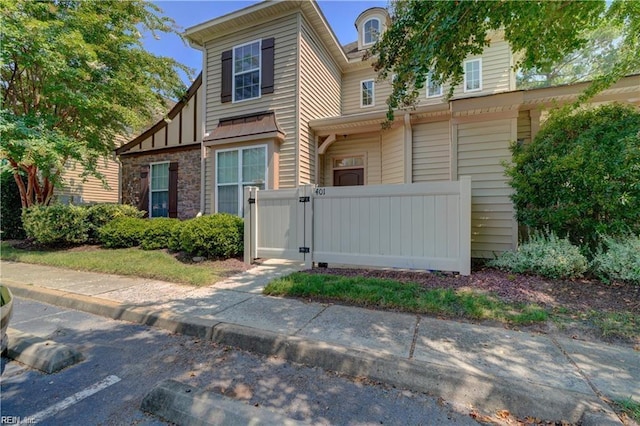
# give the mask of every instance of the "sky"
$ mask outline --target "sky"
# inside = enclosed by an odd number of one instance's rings
[[[196,1],[192,0],[157,0],[153,2],[163,9],[164,15],[173,19],[179,27],[180,33],[188,28],[259,2],[238,0],[233,1],[223,0]],[[346,44],[357,40],[357,36],[354,23],[358,15],[365,10],[372,7],[385,7],[389,4],[387,0],[378,1],[364,0],[341,1],[337,0],[317,1],[322,11],[341,44]],[[178,61],[194,69],[194,77],[200,72],[202,65],[202,53],[183,42],[177,35],[160,33],[158,40],[149,35],[144,36],[143,44],[147,50],[157,55],[172,57]],[[190,85],[191,81],[184,76],[185,84]]]

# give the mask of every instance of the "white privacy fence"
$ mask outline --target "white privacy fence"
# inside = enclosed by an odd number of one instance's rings
[[[245,262],[250,263],[257,258],[282,258],[304,261],[309,268],[315,263],[325,263],[459,272],[464,275],[470,274],[471,257],[471,177],[461,177],[459,181],[420,183],[401,185],[382,185],[339,187],[319,187],[308,185],[294,189],[272,190],[260,190],[254,187],[245,187]]]

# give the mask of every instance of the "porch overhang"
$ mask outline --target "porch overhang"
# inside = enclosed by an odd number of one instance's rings
[[[263,112],[261,113],[226,118],[220,120],[217,127],[207,136],[203,140],[203,145],[208,146],[265,139],[273,139],[280,142],[284,141],[286,134],[279,126],[274,112]]]

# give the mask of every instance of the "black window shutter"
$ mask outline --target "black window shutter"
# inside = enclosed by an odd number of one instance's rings
[[[140,189],[139,198],[138,209],[145,212],[144,217],[148,217],[149,203],[149,173],[150,165],[145,165],[141,167],[140,178]]]
[[[262,39],[262,52],[261,69],[262,71],[261,94],[268,94],[274,92],[274,38]]]
[[[223,52],[221,58],[222,65],[221,80],[221,102],[223,103],[232,101],[232,50],[228,50]]]
[[[169,183],[168,206],[168,212],[170,218],[177,218],[178,208],[178,199],[177,195],[178,177],[178,162],[171,162],[169,166]]]

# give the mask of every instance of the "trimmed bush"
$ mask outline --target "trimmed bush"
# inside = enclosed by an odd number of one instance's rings
[[[175,231],[180,228],[180,220],[167,218],[154,218],[148,220],[147,228],[145,231],[140,244],[142,249],[147,250],[153,250],[176,247],[172,240],[174,239]]]
[[[512,146],[514,164],[506,166],[506,172],[515,191],[512,197],[515,205],[519,222],[537,230],[548,229],[559,235],[566,235],[575,244],[594,250],[599,244],[600,235],[620,236],[640,233],[640,131],[640,112],[632,107],[617,105],[607,105],[597,108],[570,113],[565,111],[554,113],[544,125],[530,144]]]
[[[607,251],[600,250],[593,260],[592,265],[594,273],[600,277],[604,282],[619,281],[628,282],[636,285],[640,285],[640,236],[630,236],[620,239],[615,239],[608,237],[604,237],[604,243],[607,248]]]
[[[587,269],[587,259],[581,253],[578,247],[572,245],[569,240],[559,238],[553,233],[546,235],[539,233],[533,233],[528,242],[520,245],[516,252],[506,252],[492,261],[488,262],[488,266],[515,273],[527,273],[555,279],[564,278],[574,278],[582,276]]]
[[[22,206],[18,187],[11,172],[3,172],[0,176],[0,191],[1,195],[0,202],[0,225],[1,235],[3,240],[10,239],[24,239],[26,236],[22,223]]]
[[[243,252],[243,233],[244,229],[243,220],[237,216],[224,213],[214,214],[214,215],[198,217],[187,221],[182,225],[182,230],[180,234],[180,238],[182,249],[191,255],[202,256],[212,258],[228,258],[237,256]]]
[[[189,221],[176,220],[173,225],[171,230],[171,234],[168,239],[167,244],[167,248],[171,251],[178,252],[183,250],[181,242],[181,234],[185,224]]]
[[[87,210],[81,207],[70,205],[55,204],[50,206],[33,206],[25,210],[23,216],[23,225],[28,237],[32,238],[38,243],[49,246],[63,246],[79,244],[85,244],[88,240],[89,224],[86,219],[87,215]]]
[[[99,242],[98,230],[105,225],[116,218],[125,217],[141,218],[144,216],[145,212],[139,210],[134,206],[123,204],[104,203],[87,206],[87,219],[89,223],[89,240],[92,242]]]
[[[150,221],[140,218],[123,217],[115,219],[98,229],[98,235],[100,243],[108,248],[126,248],[139,246],[144,237],[145,233],[148,228]]]

